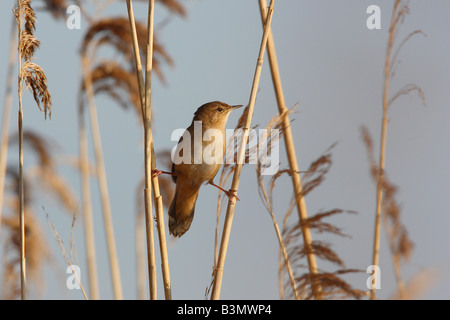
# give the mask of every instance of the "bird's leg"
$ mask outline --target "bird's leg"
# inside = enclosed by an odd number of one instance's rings
[[[220,190],[225,193],[230,200],[232,200],[232,198],[235,198],[240,201],[240,200],[235,193],[235,192],[230,189],[228,191],[217,185],[212,181],[209,181],[209,184],[216,187]]]
[[[176,173],[171,172],[163,171],[156,169],[155,169],[151,171],[152,173],[152,178],[154,178],[162,174],[167,174],[172,176],[176,176]]]

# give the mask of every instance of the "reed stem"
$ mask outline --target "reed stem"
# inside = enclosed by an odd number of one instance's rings
[[[143,110],[144,124],[144,130],[145,172],[144,195],[147,232],[147,241],[149,245],[151,241],[151,249],[149,261],[150,299],[157,299],[156,284],[156,272],[155,259],[154,240],[152,212],[151,179],[151,167],[152,155],[151,151],[152,145],[151,116],[151,78],[153,66],[153,34],[154,12],[154,0],[149,0],[148,17],[148,25],[146,51],[145,91],[144,98],[145,106]]]
[[[20,212],[19,210],[20,218],[20,251],[21,295],[21,299],[24,300],[26,299],[26,262],[25,241],[25,237],[24,194],[23,165],[23,109],[22,100],[23,90],[22,67],[22,55],[19,49],[18,56],[18,68],[19,72],[18,89],[18,102],[19,106],[18,115],[19,147],[19,202]],[[18,22],[19,47],[20,49],[21,33],[21,26],[22,22],[20,16]]]
[[[287,269],[292,289],[294,294],[295,300],[300,300],[300,296],[297,290],[297,286],[292,268],[289,259],[285,245],[274,213],[268,196],[262,179],[260,174],[257,174],[258,178],[258,183],[259,183],[262,194],[267,205],[267,208],[272,219],[280,249],[281,253],[283,257],[284,263]]]
[[[379,254],[381,227],[381,212],[383,197],[383,188],[382,188],[384,176],[386,140],[388,119],[387,114],[389,106],[389,89],[391,65],[391,57],[394,39],[394,34],[397,22],[398,22],[396,18],[400,0],[395,0],[389,32],[389,37],[385,63],[384,91],[383,94],[383,108],[380,151],[377,183],[376,200],[375,228],[374,235],[373,250],[372,265],[379,266]],[[374,275],[372,282],[372,287],[370,291],[370,299],[376,299],[376,278]],[[374,268],[374,272],[378,268]]]
[[[6,172],[7,157],[9,146],[9,131],[10,117],[12,106],[13,88],[14,68],[17,55],[17,49],[16,22],[13,16],[10,35],[10,47],[7,74],[3,114],[0,153],[0,235],[1,233],[2,215],[4,192],[4,187]]]
[[[117,254],[111,210],[107,183],[106,172],[101,144],[101,140],[97,113],[94,98],[94,93],[92,85],[92,81],[89,70],[89,66],[90,64],[87,57],[83,54],[82,58],[82,62],[85,87],[89,104],[89,114],[96,161],[96,169],[101,197],[105,227],[111,273],[114,297],[117,301],[123,299],[118,257]]]
[[[302,190],[302,186],[298,164],[295,151],[294,142],[286,105],[283,92],[273,36],[271,29],[269,29],[268,34],[267,51],[272,78],[273,83],[276,96],[279,113],[283,124],[283,133],[288,161],[291,174],[297,209],[301,226],[304,243],[307,254],[306,254],[308,263],[309,271],[313,278],[312,285],[313,296],[317,299],[322,299],[321,287],[315,276],[318,272],[317,264],[314,252],[312,246],[312,238],[310,230],[306,222],[308,218],[307,210]],[[262,24],[266,19],[266,10],[267,4],[266,0],[259,0],[259,5],[261,14]]]
[[[248,113],[245,124],[243,128],[243,133],[241,142],[238,148],[237,159],[231,187],[231,190],[237,194],[240,180],[240,176],[245,155],[245,151],[248,140],[249,131],[250,127],[260,78],[266,46],[273,14],[273,9],[275,0],[272,0],[268,11],[263,34],[258,55],[248,107]],[[223,271],[226,255],[231,229],[235,208],[235,200],[229,199],[227,209],[222,235],[217,265],[215,267],[213,286],[211,296],[211,300],[219,300],[223,275]]]
[[[87,255],[88,275],[90,294],[91,299],[98,300],[99,296],[98,277],[96,260],[95,241],[93,222],[89,179],[90,181],[88,150],[88,141],[83,111],[80,107],[79,114],[79,141],[80,163],[81,181],[82,197],[83,217],[85,233],[85,242]]]
[[[153,64],[154,7],[154,0],[149,0],[148,27],[148,33],[146,57],[146,72],[144,81],[141,61],[133,9],[131,0],[127,0],[127,6],[133,42],[137,76],[139,87],[144,127],[145,143],[145,180],[144,185],[146,221],[150,221],[151,225],[147,224],[147,247],[152,252],[148,252],[149,260],[149,274],[150,284],[150,299],[156,299],[156,271],[154,259],[154,244],[153,227],[151,218],[152,214],[151,210],[152,206],[150,189],[153,189],[153,195],[155,203],[156,218],[159,241],[165,300],[171,300],[171,290],[170,273],[167,250],[162,199],[160,192],[159,181],[157,177],[153,178],[151,171],[156,168],[156,163],[154,153],[153,137],[151,127],[151,80]]]

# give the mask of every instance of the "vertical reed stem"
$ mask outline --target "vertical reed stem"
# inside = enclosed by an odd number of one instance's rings
[[[250,128],[256,97],[257,91],[262,68],[264,55],[270,28],[270,24],[273,16],[273,9],[275,0],[272,0],[268,12],[265,24],[256,66],[248,107],[248,115],[243,130],[243,136],[237,153],[238,157],[233,177],[231,188],[232,191],[237,193],[240,180],[240,176],[243,163],[244,163],[245,151],[248,140],[249,128]],[[220,247],[218,261],[216,266],[212,291],[211,296],[211,300],[217,300],[220,296],[223,274],[223,270],[229,239],[235,207],[235,201],[230,199],[229,198]]]
[[[167,250],[164,221],[162,196],[160,194],[159,181],[157,177],[152,179],[151,170],[156,169],[156,163],[154,155],[153,139],[151,128],[151,82],[153,54],[153,39],[154,17],[154,1],[150,1],[149,5],[148,26],[148,36],[146,58],[146,69],[145,84],[143,76],[134,16],[131,0],[127,0],[127,6],[133,42],[137,75],[141,100],[142,112],[144,126],[145,138],[145,195],[150,197],[150,193],[146,191],[153,187],[153,195],[155,202],[156,219],[159,238],[164,290],[166,300],[171,300],[171,289],[170,274]],[[154,290],[155,300],[156,298],[156,271],[150,266],[154,264],[154,253],[149,253],[149,275],[155,279],[154,282],[155,287],[152,289],[152,284],[150,284],[151,291]],[[145,199],[146,203],[146,222],[147,216],[151,216],[151,210],[149,213],[147,208],[151,208],[151,199]],[[153,243],[153,226],[151,226],[151,231],[148,227],[147,237],[151,232],[151,242]],[[153,251],[154,244],[149,244]]]
[[[389,106],[389,88],[391,64],[391,57],[393,46],[395,28],[397,23],[396,15],[400,0],[396,0],[393,10],[389,32],[389,37],[385,63],[385,77],[384,82],[383,107],[380,153],[377,184],[376,201],[376,210],[375,225],[373,249],[372,265],[379,266],[379,260],[380,235],[381,231],[381,211],[383,195],[383,191],[382,187],[384,178],[385,158],[386,139],[387,131],[387,125],[388,121],[387,114]],[[376,299],[376,284],[375,282],[377,277],[374,276],[372,281],[372,287],[370,291],[370,299]],[[377,272],[375,267],[373,272]]]
[[[143,225],[144,219],[144,211],[139,210],[136,217],[135,230],[136,259],[136,269],[137,291],[137,300],[146,300],[147,295],[146,276],[146,265],[145,254],[146,256],[145,247],[145,237]]]
[[[19,105],[18,118],[19,144],[19,192],[20,214],[20,258],[21,280],[21,299],[24,300],[26,299],[26,266],[25,237],[24,194],[23,165],[23,111],[22,98],[23,90],[22,67],[22,56],[19,49],[18,56],[18,68],[19,72],[18,83],[18,101]],[[21,23],[21,19],[19,16],[18,21],[18,35],[19,46],[20,48]]]
[[[25,244],[25,234],[24,195],[23,165],[23,121],[22,98],[21,94],[22,86],[23,85],[19,85],[19,108],[18,117],[19,139],[19,190],[20,212],[20,257],[21,279],[21,299],[24,300],[26,299],[26,267]],[[21,80],[18,82],[21,83]]]
[[[144,191],[145,211],[147,234],[147,245],[149,265],[150,297],[152,300],[157,299],[156,272],[155,260],[154,239],[152,211],[151,179],[152,175],[151,170],[152,155],[151,151],[152,147],[151,114],[151,80],[153,56],[153,34],[154,12],[154,0],[149,0],[148,19],[148,34],[146,52],[145,95],[145,106],[143,109],[144,124],[145,160],[145,182]]]
[[[10,37],[10,46],[9,59],[7,71],[7,75],[2,123],[2,127],[0,153],[0,235],[1,233],[2,213],[4,193],[4,185],[6,173],[6,167],[8,151],[9,137],[9,127],[13,93],[12,86],[13,82],[15,61],[17,57],[17,49],[16,22],[14,16],[11,21],[12,21]]]
[[[89,102],[89,111],[96,162],[96,170],[100,191],[103,210],[105,227],[112,281],[113,287],[114,297],[117,301],[123,299],[118,257],[116,247],[114,233],[112,217],[109,197],[107,184],[106,173],[101,144],[100,130],[99,130],[97,113],[94,98],[94,94],[92,86],[92,81],[89,70],[89,62],[87,57],[83,55],[82,58],[84,81],[86,91]]]
[[[267,208],[272,219],[276,234],[279,243],[281,254],[282,254],[289,277],[292,288],[294,294],[295,300],[300,300],[300,296],[297,290],[297,286],[294,275],[288,256],[286,248],[284,244],[283,238],[280,231],[270,202],[265,189],[263,180],[258,174],[258,182],[260,186],[264,200],[267,204]]]
[[[302,190],[302,185],[300,175],[291,128],[284,97],[278,65],[272,31],[269,30],[267,46],[267,50],[270,68],[278,106],[279,113],[283,124],[283,133],[285,144],[292,180],[297,208],[299,216],[305,248],[306,248],[309,271],[312,276],[312,288],[313,294],[316,299],[322,299],[321,287],[315,276],[318,272],[316,260],[312,246],[312,238],[310,230],[306,222],[308,218],[307,210]],[[264,24],[266,17],[265,8],[268,6],[266,0],[259,0],[262,23]]]
[[[89,182],[90,178],[89,168],[87,135],[83,111],[80,107],[79,114],[79,141],[80,163],[82,198],[84,228],[85,230],[85,242],[87,255],[88,275],[90,294],[91,299],[95,300],[99,300],[99,292],[97,270],[95,244],[95,240],[92,213],[90,190],[90,186]]]

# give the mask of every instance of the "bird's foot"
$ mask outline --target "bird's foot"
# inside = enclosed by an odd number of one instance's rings
[[[225,190],[221,190],[225,193],[229,200],[233,201],[235,197],[238,201],[240,201],[239,197],[236,195],[236,191],[231,189],[227,191]]]
[[[213,182],[211,181],[208,183],[217,188],[226,194],[229,200],[233,201],[234,199],[235,198],[240,201],[236,194],[236,190],[228,190],[228,191],[217,185]]]
[[[162,174],[162,171],[157,169],[153,169],[155,170],[151,170],[152,175],[152,179],[153,178],[157,177]]]
[[[151,169],[152,177],[153,178],[160,176],[158,175],[164,174],[173,175],[171,176],[175,175],[174,173],[170,172],[162,171],[157,169],[153,169],[152,171]]]

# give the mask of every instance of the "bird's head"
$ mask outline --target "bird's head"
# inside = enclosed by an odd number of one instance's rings
[[[212,128],[223,129],[227,121],[229,115],[232,110],[242,107],[242,105],[231,106],[225,103],[218,101],[213,101],[200,106],[194,114],[194,118],[193,121],[202,121],[204,127],[208,128]]]

